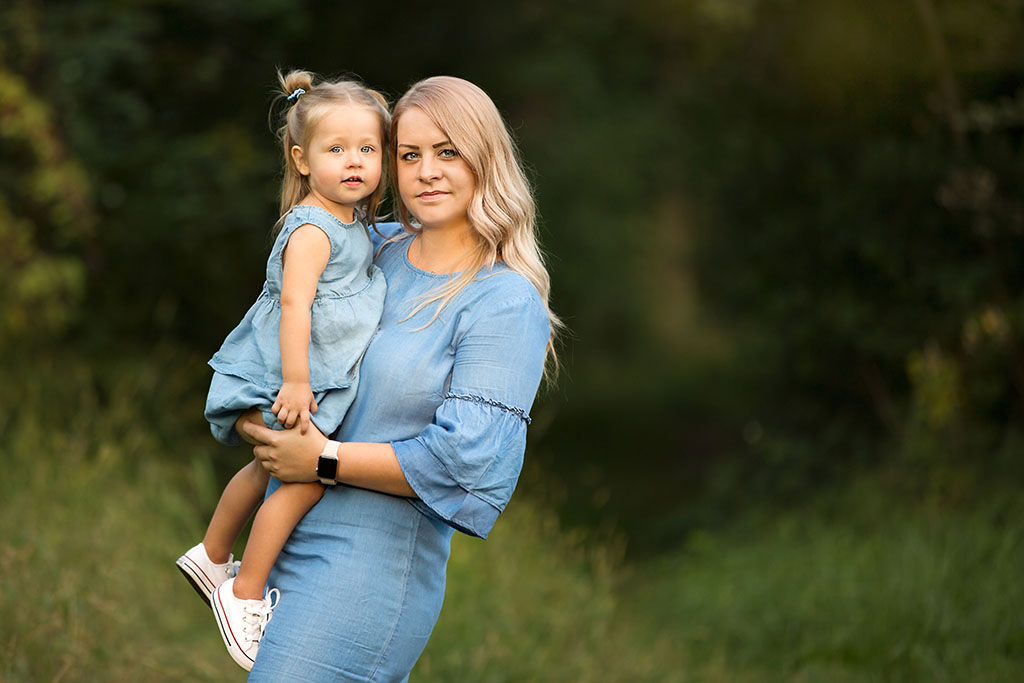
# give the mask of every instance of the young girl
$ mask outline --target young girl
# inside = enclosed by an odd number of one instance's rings
[[[336,430],[354,399],[360,360],[379,323],[386,288],[382,272],[372,264],[371,242],[362,217],[372,222],[380,201],[382,168],[391,123],[387,103],[380,94],[352,81],[314,82],[312,73],[295,71],[279,77],[289,107],[285,124],[280,128],[285,166],[278,233],[268,261],[266,282],[258,299],[209,363],[215,369],[205,412],[215,438],[229,444],[241,443],[234,426],[242,412],[258,407],[267,426],[307,429],[311,420],[326,435]],[[242,562],[236,567],[230,551],[245,523],[264,497],[268,481],[267,471],[255,460],[239,471],[225,488],[203,540],[179,558],[176,564],[200,595],[211,604],[229,653],[241,667],[250,670],[257,654],[259,639],[279,595],[275,589],[263,595],[270,570],[296,523],[320,500],[325,488],[319,483],[284,484],[266,499],[255,518]],[[334,474],[321,473],[323,483],[333,483]],[[325,452],[325,467],[332,462]]]

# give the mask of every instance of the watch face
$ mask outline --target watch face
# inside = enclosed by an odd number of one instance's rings
[[[335,480],[337,473],[337,459],[321,455],[318,460],[317,471],[317,476],[322,479],[326,479]]]

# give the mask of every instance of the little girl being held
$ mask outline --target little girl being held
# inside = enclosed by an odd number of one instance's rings
[[[313,81],[313,74],[295,70],[279,78],[288,106],[285,124],[279,129],[285,161],[279,230],[268,261],[266,282],[259,297],[210,362],[214,371],[205,412],[215,438],[227,444],[242,442],[234,426],[241,415],[256,407],[268,426],[307,429],[311,421],[327,436],[336,430],[354,399],[360,359],[378,325],[385,294],[384,276],[372,262],[372,246],[364,220],[372,222],[379,204],[390,119],[386,101],[380,94],[352,81]],[[180,557],[176,564],[198,593],[211,605],[229,653],[247,671],[254,663],[260,638],[279,595],[275,588],[263,596],[270,571],[295,525],[324,494],[322,483],[285,483],[266,498],[255,517],[242,562],[234,563],[230,551],[243,527],[266,493],[269,475],[255,459],[235,475],[224,490],[202,542]]]

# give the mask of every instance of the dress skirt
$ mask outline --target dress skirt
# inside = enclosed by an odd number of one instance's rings
[[[260,645],[259,654],[248,680],[257,682],[404,681],[424,648],[441,610],[452,529],[422,514],[403,498],[345,486],[329,487],[320,502],[301,520],[281,553],[268,583],[280,590],[280,599]],[[267,495],[280,484],[272,478]]]

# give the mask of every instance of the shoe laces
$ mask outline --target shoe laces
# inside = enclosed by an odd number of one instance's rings
[[[241,607],[243,613],[242,620],[243,624],[242,631],[244,639],[250,643],[258,643],[262,637],[265,627],[272,617],[273,611],[279,600],[280,593],[278,589],[274,588],[269,591],[264,599],[259,601],[249,601]]]

